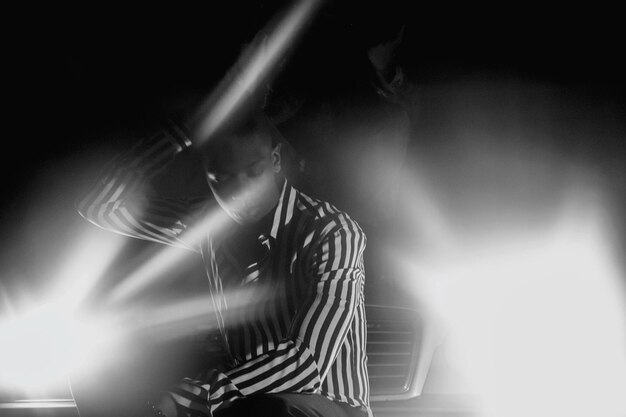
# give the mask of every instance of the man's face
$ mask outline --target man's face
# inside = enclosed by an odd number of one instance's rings
[[[259,134],[254,134],[245,137],[233,136],[228,138],[210,149],[205,157],[205,172],[208,183],[217,201],[230,217],[239,224],[246,225],[255,223],[272,210],[278,201],[281,192],[276,176],[281,170],[280,159],[280,145],[272,148],[270,139]]]

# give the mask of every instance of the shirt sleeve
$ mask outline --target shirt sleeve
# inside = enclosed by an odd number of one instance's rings
[[[150,181],[170,163],[178,153],[191,146],[191,142],[182,130],[173,123],[168,122],[154,134],[147,136],[128,151],[122,153],[109,163],[86,195],[76,203],[79,214],[93,224],[104,229],[128,236],[189,249],[197,250],[181,237],[186,228],[184,220],[190,213],[190,201],[171,199],[150,195],[148,189]]]
[[[359,302],[363,301],[362,295],[364,279],[363,256],[366,240],[365,236],[357,224],[346,216],[342,215],[325,226],[314,252],[310,271],[312,282],[310,293],[293,322],[289,337],[284,340],[272,351],[225,372],[212,371],[203,379],[186,379],[170,393],[182,412],[191,415],[197,413],[208,415],[240,398],[252,395],[284,392],[305,393],[314,393],[318,391],[344,343]]]

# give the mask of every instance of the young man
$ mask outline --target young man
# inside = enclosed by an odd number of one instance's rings
[[[79,205],[79,214],[100,227],[128,235],[196,251],[203,258],[217,320],[230,360],[227,371],[198,370],[199,377],[186,379],[158,400],[152,412],[169,417],[192,415],[239,416],[371,416],[367,370],[363,256],[366,239],[360,227],[345,213],[326,202],[314,199],[293,188],[285,177],[279,133],[262,112],[229,123],[201,147],[194,146],[182,129],[173,124],[144,140],[129,152],[117,158]],[[207,181],[218,207],[198,208],[193,201],[177,201],[146,195],[145,185],[177,155],[188,147],[200,152]],[[224,219],[206,223],[199,240],[190,230],[195,219],[215,212]]]

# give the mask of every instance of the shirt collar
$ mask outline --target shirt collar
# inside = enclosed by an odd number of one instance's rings
[[[275,211],[271,230],[270,234],[273,239],[276,239],[279,232],[281,230],[290,223],[293,214],[296,196],[296,191],[289,183],[286,179],[284,179],[282,191]]]

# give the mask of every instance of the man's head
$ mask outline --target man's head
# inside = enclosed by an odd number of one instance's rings
[[[281,145],[280,134],[267,118],[261,113],[256,113],[245,118],[232,121],[209,139],[200,151],[206,177],[209,185],[217,201],[230,217],[239,224],[245,225],[254,224],[274,208],[280,196],[283,179],[281,164]]]

